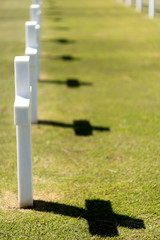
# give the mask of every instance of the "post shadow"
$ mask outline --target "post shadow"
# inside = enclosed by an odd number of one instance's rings
[[[47,10],[46,15],[51,16],[58,16],[62,15],[62,11],[58,10],[58,8],[56,9],[51,9],[49,10],[48,8],[48,12]]]
[[[83,86],[89,86],[94,85],[90,82],[84,82],[79,80],[75,78],[69,78],[64,81],[60,80],[54,80],[40,79],[39,83],[47,83],[52,84],[65,85],[70,88],[75,88]]]
[[[103,237],[110,237],[119,236],[118,229],[118,227],[125,227],[131,229],[145,229],[145,225],[143,220],[130,217],[126,215],[121,215],[114,212],[111,205],[111,202],[97,199],[92,199],[94,200],[86,200],[85,203],[85,209],[77,207],[64,204],[62,204],[54,202],[49,202],[41,200],[35,200],[33,209],[36,211],[45,212],[50,212],[56,214],[77,218],[81,218],[85,219],[88,223],[89,227],[89,231],[92,236],[97,235]]]
[[[93,134],[93,130],[100,131],[105,131],[109,132],[110,130],[110,128],[108,127],[92,126],[88,120],[75,120],[74,119],[73,124],[69,124],[60,122],[52,121],[43,120],[39,120],[38,123],[38,124],[43,125],[49,125],[54,127],[71,128],[74,130],[75,134],[75,135],[80,136],[89,136]]]
[[[77,41],[73,40],[72,40],[65,38],[58,38],[56,39],[54,38],[51,38],[42,40],[44,42],[57,43],[66,45],[64,44],[73,44]]]
[[[76,57],[72,55],[67,55],[55,56],[51,54],[47,54],[40,56],[45,59],[57,60],[68,61],[68,62],[80,60],[80,58],[78,57]]]
[[[68,31],[69,29],[69,27],[63,26],[55,26],[54,28],[55,30],[64,31]]]
[[[62,20],[62,17],[57,17],[59,16],[55,17],[52,19],[56,22],[58,22]]]
[[[63,55],[55,57],[55,59],[65,61],[73,61],[80,60],[80,58],[78,57],[76,57],[72,55],[67,54],[69,55]]]

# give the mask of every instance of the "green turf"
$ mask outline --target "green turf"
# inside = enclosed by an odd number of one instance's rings
[[[160,63],[160,20],[158,15],[153,21],[148,18],[146,8],[141,15],[134,10],[114,0],[94,0],[90,1],[82,0],[43,0],[43,19],[41,69],[41,78],[39,84],[39,116],[40,124],[32,126],[33,172],[34,209],[20,210],[17,206],[16,135],[15,127],[13,123],[14,81],[13,61],[15,55],[24,55],[25,41],[24,23],[29,19],[29,6],[32,1],[6,0],[1,3],[0,14],[0,92],[1,96],[0,109],[0,239],[87,239],[138,239],[160,239],[160,219],[159,215],[160,203],[160,179],[159,175],[160,163]]]

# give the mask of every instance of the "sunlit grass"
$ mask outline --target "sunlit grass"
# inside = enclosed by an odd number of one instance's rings
[[[0,14],[0,92],[1,96],[0,107],[0,178],[0,239],[109,239],[112,235],[112,239],[160,239],[159,198],[159,180],[160,104],[160,67],[159,50],[160,36],[159,32],[160,26],[159,18],[150,21],[145,11],[141,14],[137,13],[134,8],[128,8],[123,4],[110,0],[77,1],[73,0],[43,0],[43,9],[42,49],[41,64],[41,78],[39,84],[39,119],[42,123],[32,126],[33,171],[33,184],[35,205],[34,209],[22,210],[17,209],[17,177],[16,154],[16,134],[13,122],[14,82],[13,61],[15,55],[24,55],[25,39],[24,24],[29,18],[29,10],[30,0],[25,2],[6,0],[1,3]],[[79,129],[82,123],[84,128]]]

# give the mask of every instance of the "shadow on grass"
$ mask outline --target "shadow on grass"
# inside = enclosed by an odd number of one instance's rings
[[[117,236],[119,235],[117,227],[120,226],[125,227],[131,229],[145,229],[145,226],[143,220],[129,217],[130,216],[116,214],[112,209],[111,202],[97,199],[95,200],[86,200],[85,203],[86,209],[81,208],[64,204],[57,203],[44,201],[40,200],[35,200],[34,203],[34,210],[36,211],[45,212],[49,212],[66,216],[77,218],[82,218],[86,220],[87,220],[89,227],[89,232],[93,235],[98,235],[102,237],[106,236],[111,237]]]
[[[110,130],[110,128],[108,127],[92,126],[88,120],[75,120],[74,119],[73,124],[69,124],[60,122],[52,121],[43,120],[39,120],[38,123],[38,124],[43,125],[49,125],[55,127],[70,128],[74,129],[75,135],[80,136],[89,136],[93,134],[93,130],[100,131],[105,131],[109,132]]]
[[[45,15],[50,17],[51,16],[58,16],[62,15],[62,11],[61,11],[57,9],[58,10],[54,9],[49,10],[49,8],[46,13],[45,14]]]
[[[55,57],[55,59],[66,61],[73,61],[80,60],[80,58],[72,56],[73,55],[63,55],[61,56]]]
[[[68,62],[80,60],[80,58],[72,56],[73,55],[67,55],[55,56],[51,54],[45,54],[41,56],[41,57],[45,59],[49,59],[53,60],[51,59],[57,60],[68,61]]]
[[[89,82],[82,82],[77,79],[71,78],[67,79],[66,81],[58,80],[50,80],[42,79],[38,82],[41,83],[46,83],[53,84],[66,85],[68,87],[72,88],[76,88],[82,86],[90,86],[93,84]]]
[[[43,42],[49,42],[54,43],[65,44],[63,45],[68,44],[72,44],[76,42],[75,40],[70,40],[65,38],[61,38],[55,39],[49,38],[51,39],[44,39]]]
[[[69,27],[61,26],[57,26],[53,28],[56,30],[63,31],[65,31],[69,30]]]
[[[52,19],[56,22],[58,22],[62,20],[62,18],[60,17],[55,17]]]

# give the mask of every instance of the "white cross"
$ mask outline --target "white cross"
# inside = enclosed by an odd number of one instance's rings
[[[36,22],[30,21],[28,22],[26,22],[26,47],[25,54],[28,56],[30,56],[30,82],[32,89],[32,99],[31,118],[31,122],[33,123],[37,123],[38,121],[38,103],[37,84],[39,72],[39,59],[38,52],[37,35]]]
[[[14,115],[14,122],[16,126],[17,138],[17,155],[18,177],[18,199],[19,207],[23,208],[28,207],[32,207],[33,205],[32,177],[32,153],[31,130],[31,109],[30,111],[31,105],[31,94],[30,81],[29,64],[30,58],[27,56],[20,57],[15,57],[14,63],[15,73],[15,92]]]

